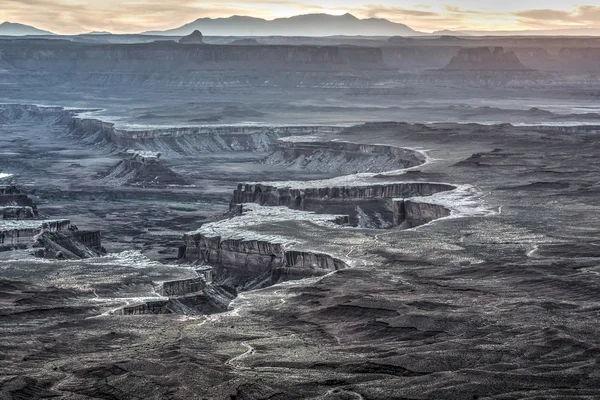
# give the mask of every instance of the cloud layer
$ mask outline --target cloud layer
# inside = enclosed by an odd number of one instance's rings
[[[235,0],[210,1],[190,0],[169,1],[161,0],[1,0],[0,20],[24,23],[63,34],[69,34],[104,30],[116,33],[133,33],[149,30],[174,28],[202,17],[225,17],[233,15],[249,15],[269,19],[306,13],[323,12],[337,14],[348,12],[363,18],[385,18],[406,24],[418,30],[431,31],[444,29],[467,30],[505,30],[554,29],[580,27],[598,27],[600,23],[600,7],[589,5],[572,5],[564,10],[564,1],[560,3],[563,7],[545,8],[524,7],[520,9],[500,9],[497,1],[447,0],[445,4],[435,0],[423,0],[413,3],[406,1],[402,7],[397,6],[398,0],[370,0],[330,0],[326,1],[306,0]],[[525,6],[532,3],[558,5],[554,0],[539,3],[535,0],[520,1]]]

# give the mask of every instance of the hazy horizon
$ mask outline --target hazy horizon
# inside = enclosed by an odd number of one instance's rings
[[[166,4],[159,0],[139,0],[133,1],[111,0],[99,1],[85,0],[74,3],[68,0],[5,0],[0,13],[0,20],[28,25],[58,34],[76,34],[94,31],[108,31],[112,33],[139,33],[145,31],[173,29],[201,18],[227,18],[235,15],[255,17],[269,20],[305,14],[321,13],[335,15],[351,14],[359,18],[381,18],[407,25],[418,32],[432,32],[441,30],[497,32],[502,31],[542,31],[557,30],[600,29],[600,6],[557,0],[530,0],[516,1],[508,0],[500,4],[493,0],[420,0],[406,1],[399,7],[396,0],[380,0],[376,3],[366,0],[330,0],[325,3],[312,0],[243,0],[219,2],[200,2],[189,0],[180,1],[176,4]]]

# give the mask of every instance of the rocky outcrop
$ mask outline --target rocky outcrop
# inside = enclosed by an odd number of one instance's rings
[[[147,152],[131,150],[127,152],[127,159],[122,160],[115,166],[110,171],[102,180],[107,184],[115,185],[142,186],[153,186],[184,185],[188,184],[185,178],[168,168],[160,159],[162,153]]]
[[[363,144],[339,141],[326,141],[319,138],[291,137],[278,140],[276,151],[264,160],[264,164],[270,164],[303,169],[318,172],[336,172],[342,174],[347,174],[369,172],[375,173],[413,167],[423,164],[427,158],[420,152],[414,150],[390,146]]]
[[[0,211],[0,219],[21,219],[34,218],[38,216],[37,208],[34,201],[18,187],[14,185],[8,185],[6,186],[0,186]]]
[[[0,220],[13,220],[32,219],[36,218],[36,214],[32,207],[24,206],[9,206],[7,207],[0,207]]]
[[[451,215],[451,210],[441,204],[429,203],[413,199],[403,201],[404,222],[409,227],[414,227],[424,225],[441,218],[447,217]]]
[[[79,231],[72,225],[69,230],[54,232],[44,231],[34,237],[35,256],[50,259],[69,259],[73,260],[80,259],[97,257],[106,253],[101,244],[101,236],[99,231]]]
[[[133,304],[127,305],[117,310],[116,314],[129,315],[163,314],[200,315],[205,315],[218,313],[226,311],[231,301],[235,298],[235,294],[206,280],[206,271],[213,269],[203,269],[201,275],[193,278],[164,282],[159,285],[157,291],[163,298],[151,299]]]
[[[322,215],[306,212],[290,210],[284,207],[262,207],[255,205],[244,205],[239,208],[238,215],[234,218],[207,224],[198,230],[184,235],[185,244],[181,256],[187,262],[194,262],[211,265],[214,269],[214,283],[240,291],[263,287],[282,281],[323,275],[347,267],[345,262],[331,255],[299,249],[296,242],[272,235],[262,235],[247,229],[256,224],[287,220],[292,217],[298,221],[306,220],[335,226],[346,221],[343,215]]]
[[[0,251],[9,251],[15,249],[25,249],[34,248],[36,256],[47,258],[74,259],[80,259],[98,256],[106,253],[101,244],[100,231],[79,231],[68,219],[48,220],[38,220],[37,208],[33,200],[18,187],[13,185],[0,186]]]
[[[158,293],[163,296],[182,296],[187,295],[193,293],[201,292],[207,285],[207,283],[203,277],[192,278],[183,280],[171,281],[162,283],[159,288]]]
[[[233,195],[231,203],[232,208],[242,203],[255,203],[265,206],[284,206],[297,210],[311,211],[321,213],[335,213],[349,216],[350,225],[372,228],[388,228],[401,225],[404,221],[405,217],[400,200],[404,198],[433,195],[437,193],[455,190],[456,186],[440,183],[416,182],[397,182],[397,183],[331,187],[307,187],[303,188],[279,187],[260,184],[239,184]]]
[[[0,125],[5,124],[9,124],[17,122],[30,122],[54,124],[68,124],[70,120],[77,112],[74,110],[67,110],[62,107],[53,107],[32,105],[12,104],[0,104]]]
[[[0,249],[9,250],[16,247],[21,248],[26,248],[32,246],[34,242],[34,238],[38,235],[44,232],[60,232],[68,230],[71,226],[70,220],[63,220],[35,220],[13,221],[0,221]]]
[[[190,35],[182,37],[179,41],[179,43],[184,44],[203,44],[203,41],[204,42],[202,33],[198,30],[193,31]]]
[[[496,47],[493,51],[486,47],[480,47],[476,48],[463,48],[458,53],[448,64],[443,70],[452,71],[531,71],[533,70],[523,65],[515,53],[511,51],[507,52],[501,47]]]

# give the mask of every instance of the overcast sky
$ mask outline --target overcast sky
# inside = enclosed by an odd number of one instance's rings
[[[0,0],[0,21],[20,22],[58,33],[66,34],[105,30],[115,33],[134,33],[147,30],[174,28],[202,17],[227,17],[233,15],[248,15],[270,19],[308,13],[342,14],[349,12],[360,18],[377,17],[407,24],[414,29],[422,31],[432,31],[444,29],[499,30],[524,30],[581,27],[600,28],[600,0],[503,0],[223,0],[219,1],[187,0]]]

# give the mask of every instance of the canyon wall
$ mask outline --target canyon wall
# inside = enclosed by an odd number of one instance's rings
[[[442,205],[433,203],[429,203],[421,201],[407,199],[404,202],[404,207],[405,221],[408,227],[414,227],[424,225],[441,218],[448,217],[452,212],[446,207]]]
[[[73,118],[69,125],[69,134],[83,143],[103,148],[109,151],[115,151],[121,149],[131,149],[162,152],[168,155],[173,154],[191,155],[199,153],[241,151],[255,151],[264,152],[273,150],[279,138],[287,136],[324,134],[340,132],[343,128],[331,126],[308,126],[266,127],[238,126],[227,127],[217,126],[169,128],[161,128],[145,130],[133,130],[116,128],[114,124],[95,119],[83,118]]]
[[[328,46],[254,45],[256,46],[216,45],[189,46],[169,41],[132,44],[91,44],[70,42],[58,40],[46,41],[26,41],[3,41],[0,50],[0,62],[22,69],[54,71],[60,70],[68,74],[114,71],[149,72],[163,72],[167,73],[177,71],[188,72],[192,70],[219,70],[228,65],[234,66],[238,69],[261,67],[268,70],[273,69],[282,70],[322,69],[328,66],[343,67],[363,64],[374,66],[383,64],[382,49],[371,47],[347,46],[349,47]]]
[[[45,221],[27,220],[25,221],[4,221],[0,223],[0,246],[8,247],[26,244],[32,244],[35,236],[45,231],[52,232],[59,232],[68,230],[71,226],[70,220],[49,220]]]
[[[336,172],[342,174],[349,174],[363,172],[384,172],[417,166],[423,164],[426,159],[422,153],[413,150],[398,147],[381,145],[361,144],[339,141],[325,141],[321,139],[308,140],[308,138],[286,138],[278,141],[276,151],[264,160],[265,164],[279,165],[288,168],[293,167],[316,172]]]
[[[284,280],[290,280],[323,275],[333,271],[348,267],[343,261],[324,253],[293,250],[288,250],[284,244],[262,240],[243,240],[224,238],[220,236],[210,237],[203,234],[188,234],[184,235],[185,249],[183,257],[186,262],[199,262],[212,265],[215,271],[215,283],[241,291],[268,286]]]
[[[405,214],[401,206],[396,199],[433,195],[437,193],[454,190],[456,186],[440,183],[416,182],[402,182],[396,183],[355,186],[313,187],[300,188],[278,187],[260,184],[239,184],[232,197],[231,208],[235,208],[237,204],[248,203],[255,203],[266,206],[284,206],[294,209],[323,213],[348,215],[350,225],[372,228],[389,228],[400,225],[404,222]]]

